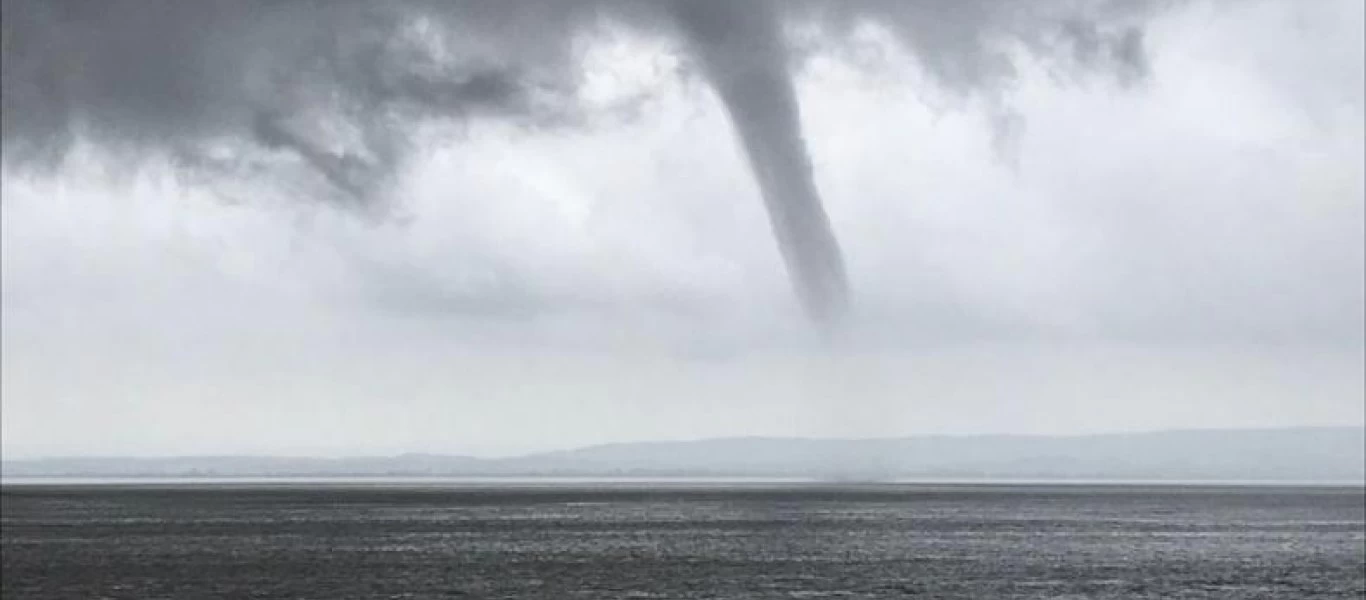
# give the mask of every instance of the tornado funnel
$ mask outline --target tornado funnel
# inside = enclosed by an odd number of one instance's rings
[[[673,8],[686,41],[724,105],[765,204],[777,243],[798,299],[808,316],[818,325],[827,328],[835,325],[848,307],[848,285],[842,254],[814,183],[812,167],[801,130],[798,105],[779,24],[766,1],[679,0]]]

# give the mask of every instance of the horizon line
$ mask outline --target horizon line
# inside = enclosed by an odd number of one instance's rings
[[[638,445],[679,444],[749,440],[776,441],[851,442],[897,441],[919,439],[1027,438],[1072,439],[1190,433],[1240,433],[1318,430],[1360,430],[1366,433],[1366,423],[1354,425],[1295,425],[1287,426],[1178,428],[1088,433],[984,433],[914,434],[895,436],[847,437],[746,435],[667,439],[644,439],[628,441],[592,443],[577,446],[540,450],[534,450],[495,456],[449,452],[406,450],[398,452],[341,454],[331,455],[258,452],[182,454],[37,454],[8,458],[14,450],[0,445],[0,463],[10,463],[52,460],[150,460],[231,458],[334,460],[398,458],[408,456],[427,456],[449,458],[463,458],[486,461],[504,460],[580,451],[589,449]]]

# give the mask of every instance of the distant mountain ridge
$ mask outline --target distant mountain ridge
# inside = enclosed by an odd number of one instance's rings
[[[766,438],[756,437],[609,444],[506,458],[492,458],[431,454],[405,454],[387,457],[323,458],[228,456],[150,458],[56,458],[2,461],[0,472],[5,478],[60,477],[177,477],[518,476],[604,476],[779,477],[864,480],[925,478],[980,479],[1358,481],[1366,480],[1366,427],[1308,427],[1272,429],[1188,430],[1073,436],[982,435],[862,439]]]

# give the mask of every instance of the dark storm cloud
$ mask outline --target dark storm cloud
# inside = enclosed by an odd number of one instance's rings
[[[856,22],[860,17],[883,24],[894,33],[943,84],[962,89],[982,88],[997,84],[1016,76],[1014,49],[1022,48],[1053,59],[1072,73],[1099,71],[1126,77],[1140,77],[1147,73],[1148,63],[1143,43],[1144,18],[1164,2],[1051,2],[1015,3],[992,0],[966,0],[959,2],[899,2],[895,0],[857,0],[848,4],[818,4],[819,10],[832,11],[839,17],[824,16],[830,22]]]
[[[421,3],[314,2],[214,0],[190,3],[149,0],[116,0],[109,2],[15,0],[4,4],[3,105],[6,162],[32,164],[58,159],[79,138],[135,150],[165,151],[199,165],[211,162],[204,146],[217,141],[246,142],[260,150],[289,152],[351,199],[369,199],[371,182],[390,173],[404,154],[412,125],[425,118],[458,119],[482,113],[543,123],[567,111],[562,102],[575,84],[567,44],[585,13],[582,6],[524,2],[515,8],[495,9],[491,3]],[[525,31],[514,44],[507,37]]]
[[[357,162],[380,169],[393,159],[415,117],[461,118],[478,114],[540,122],[573,121],[581,109],[572,98],[582,72],[572,41],[613,25],[665,36],[675,35],[671,8],[682,5],[690,23],[725,23],[745,14],[746,36],[769,31],[769,62],[785,62],[780,38],[784,23],[815,20],[834,40],[860,22],[877,22],[892,30],[943,85],[954,88],[988,87],[1011,74],[1010,42],[1081,65],[1141,74],[1146,68],[1140,28],[1126,24],[1144,3],[997,2],[877,1],[777,3],[775,11],[757,12],[754,3],[573,1],[463,2],[402,1],[378,4],[356,0],[208,0],[190,3],[162,0],[7,0],[3,6],[3,125],[7,162],[59,157],[76,137],[178,150],[221,136],[294,151],[335,183],[348,188],[339,163]]]
[[[80,139],[127,156],[165,155],[186,171],[221,172],[255,180],[267,164],[295,165],[291,177],[315,182],[307,197],[379,209],[400,164],[415,151],[414,135],[423,123],[499,118],[532,127],[581,125],[588,109],[577,96],[584,69],[574,43],[611,26],[666,38],[681,48],[725,104],[764,198],[780,248],[804,308],[823,322],[843,311],[847,293],[843,260],[815,187],[792,80],[787,25],[817,24],[823,44],[836,45],[859,23],[877,23],[893,33],[941,86],[954,92],[995,94],[1014,74],[1013,62],[1020,48],[1057,59],[1061,72],[1111,71],[1131,80],[1148,70],[1137,15],[1147,3],[850,0],[846,2],[620,2],[609,0],[487,2],[242,0],[173,1],[169,0],[7,0],[3,6],[2,101],[6,165],[53,165]],[[1002,131],[1016,126],[1008,111],[999,107]]]

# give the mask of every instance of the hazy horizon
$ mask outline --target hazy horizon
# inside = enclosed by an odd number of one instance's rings
[[[976,438],[1014,438],[1054,440],[1177,434],[1226,433],[1272,433],[1326,431],[1366,431],[1366,425],[1301,425],[1274,427],[1171,429],[1115,431],[1057,434],[1022,434],[1005,432],[925,434],[879,437],[789,436],[742,435],[738,436],[629,439],[565,447],[548,447],[498,453],[447,453],[414,449],[372,450],[318,449],[314,452],[285,453],[265,451],[222,454],[46,454],[6,451],[3,461],[111,459],[161,459],[237,457],[250,458],[351,459],[386,458],[423,455],[494,460],[608,448],[753,440],[759,441],[834,442],[869,442],[946,439],[953,440],[970,440]]]

